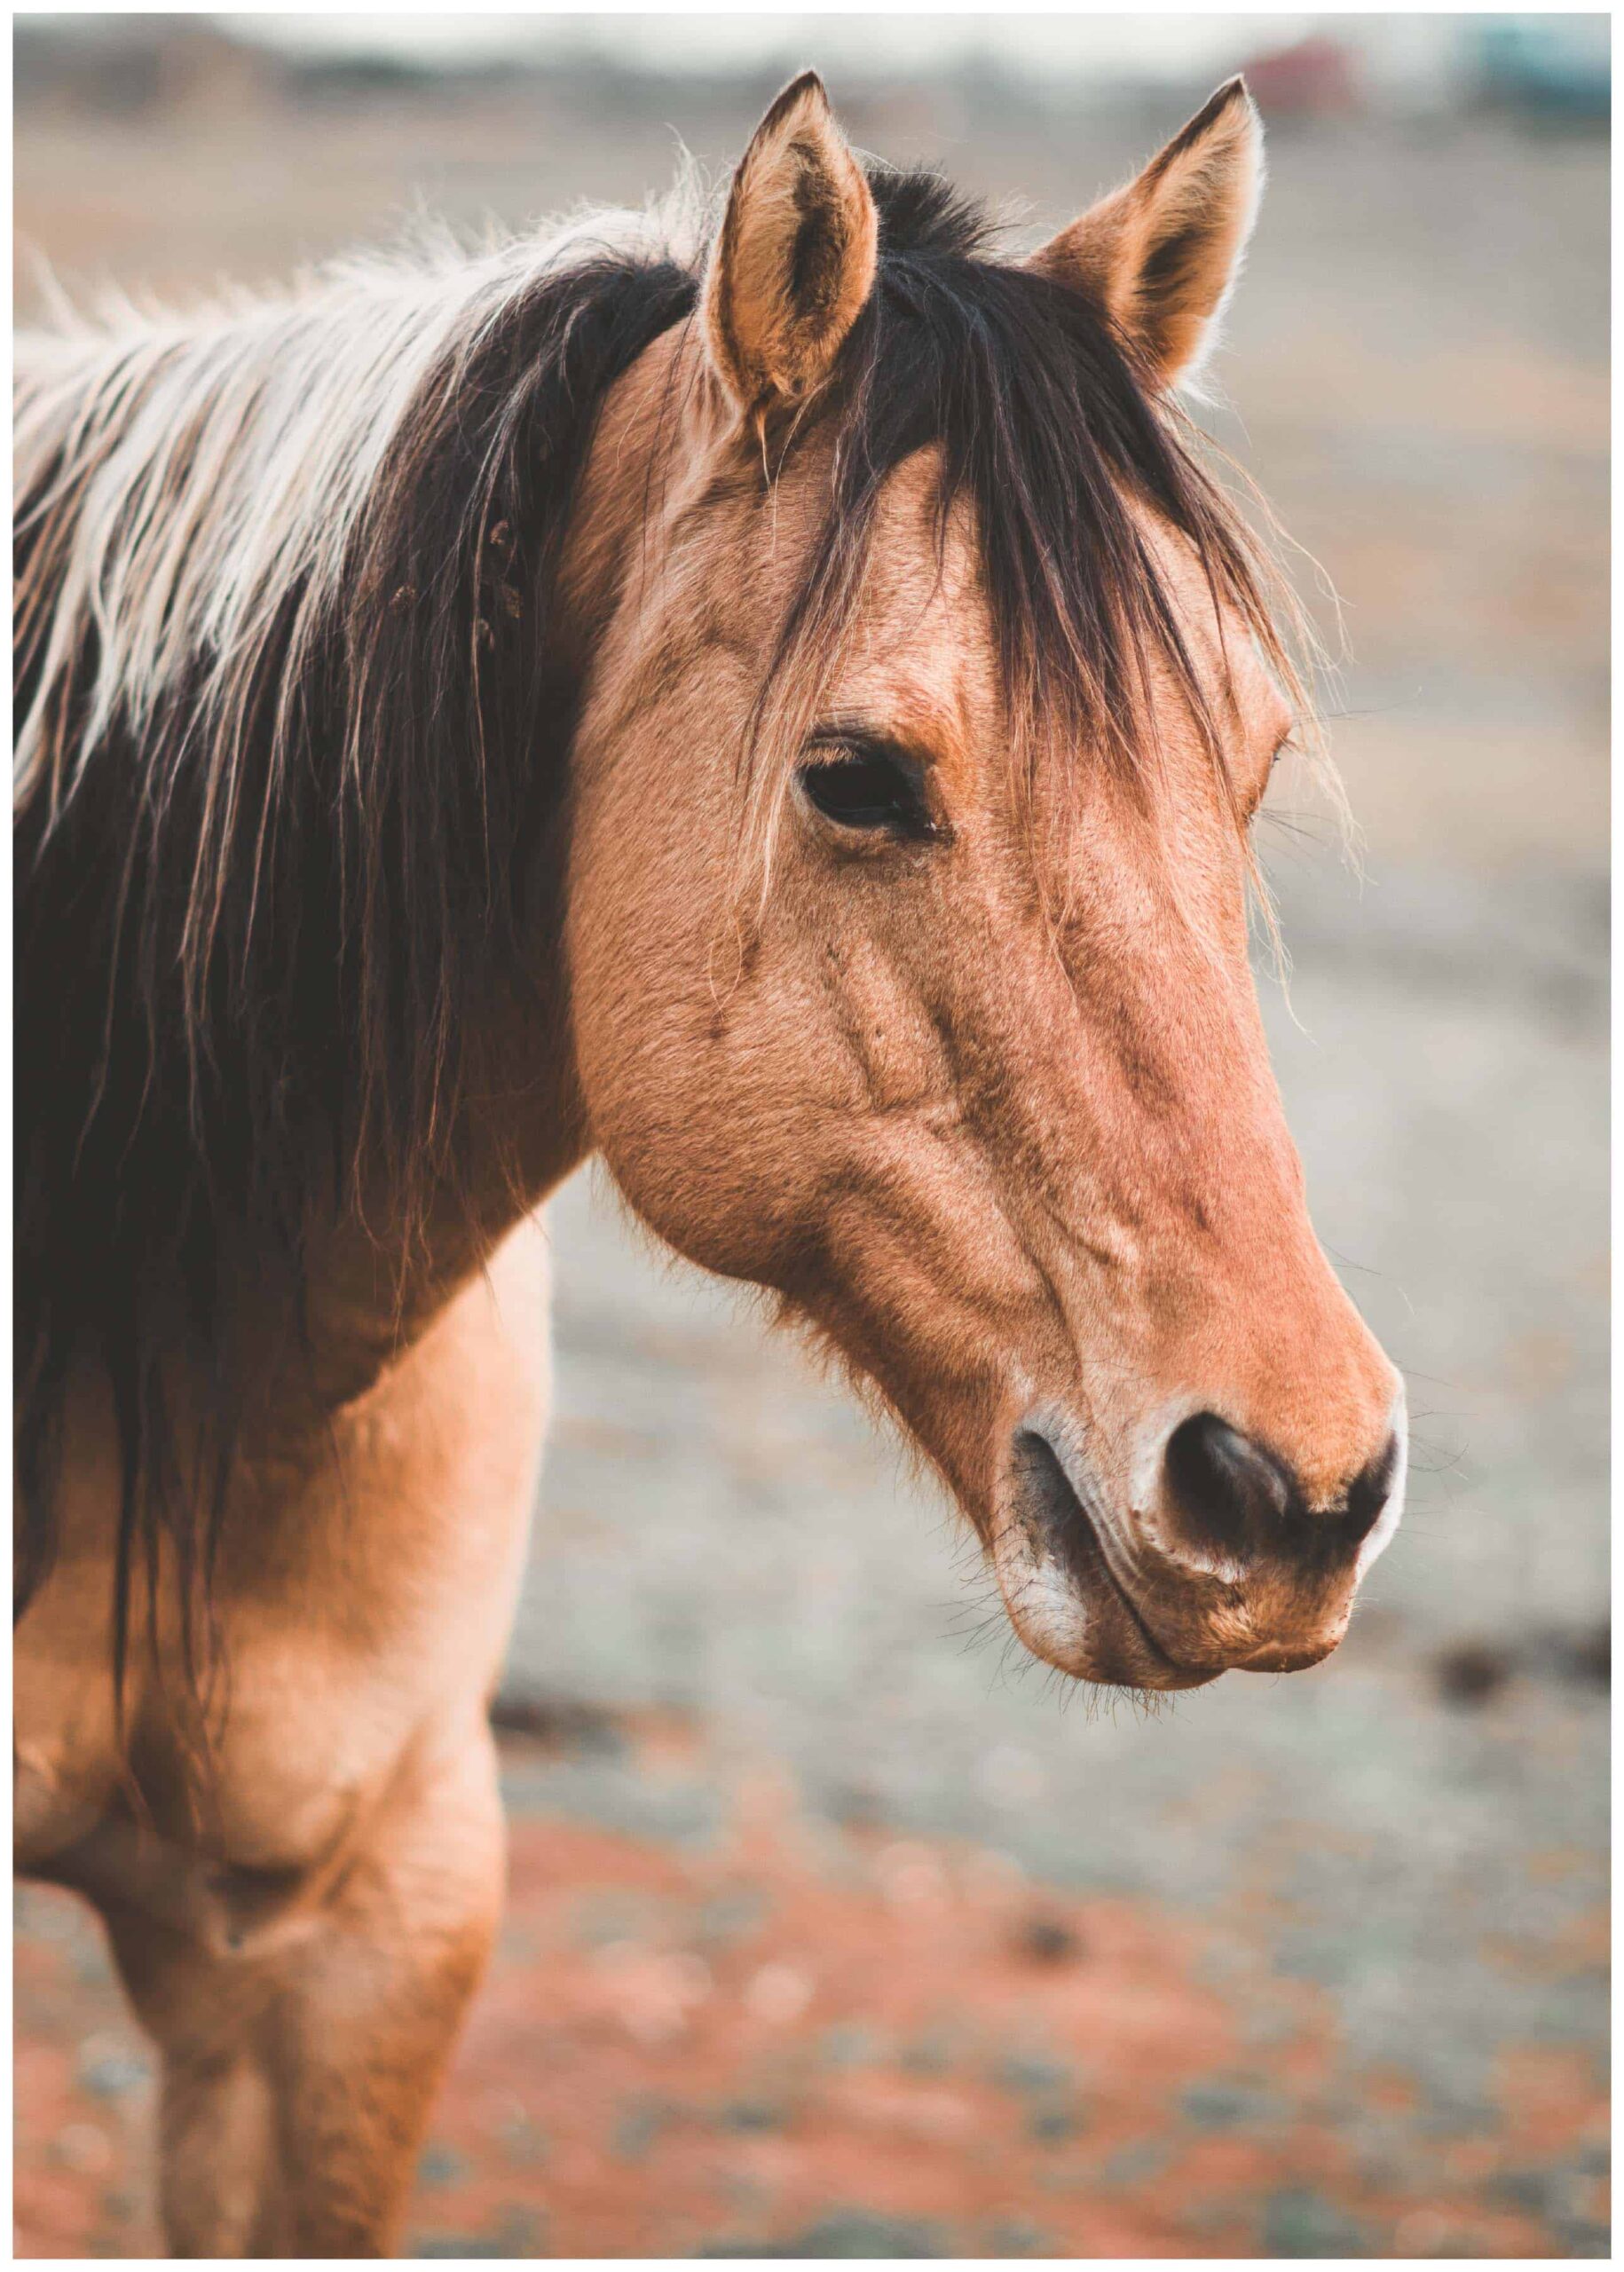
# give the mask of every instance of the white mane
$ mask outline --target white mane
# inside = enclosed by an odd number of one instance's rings
[[[18,722],[15,784],[24,800],[45,785],[53,762],[44,695],[60,678],[88,621],[96,630],[97,664],[75,746],[92,750],[114,718],[138,733],[185,678],[201,714],[230,714],[233,661],[259,653],[271,616],[298,595],[289,659],[295,665],[331,605],[356,527],[409,410],[437,372],[448,395],[514,299],[539,280],[607,253],[693,263],[701,237],[703,200],[688,169],[673,195],[643,210],[589,210],[538,233],[508,235],[470,252],[447,230],[424,225],[396,253],[343,257],[276,295],[229,294],[181,314],[112,296],[82,314],[56,294],[52,327],[20,333],[16,344],[15,477],[21,537],[46,547],[53,622],[30,674],[42,696]],[[72,790],[71,777],[48,780],[53,802]]]

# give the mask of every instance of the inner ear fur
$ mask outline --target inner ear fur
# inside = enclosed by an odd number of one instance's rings
[[[878,215],[865,176],[834,120],[821,80],[808,71],[785,88],[764,115],[733,178],[725,217],[708,265],[702,301],[704,336],[712,365],[739,412],[751,416],[802,402],[823,383],[872,288],[878,260]]]
[[[1234,283],[1257,213],[1264,176],[1261,122],[1242,78],[1226,83],[1133,180],[1097,203],[1031,257],[1030,265],[1054,280],[1088,295],[1105,311],[1154,386],[1164,390],[1193,375],[1211,343],[1216,320]]]

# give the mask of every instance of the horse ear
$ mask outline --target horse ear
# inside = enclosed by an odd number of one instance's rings
[[[1099,202],[1032,256],[1030,265],[1059,282],[1088,294],[1108,315],[1155,385],[1163,390],[1192,375],[1214,335],[1214,322],[1234,282],[1257,212],[1264,176],[1261,122],[1242,79],[1237,76],[1220,89],[1132,181]]]
[[[823,383],[872,287],[878,259],[878,215],[866,178],[833,119],[820,78],[808,71],[785,88],[763,117],[734,176],[722,227],[711,256],[703,292],[704,333],[712,363],[737,406],[748,415],[801,402]]]

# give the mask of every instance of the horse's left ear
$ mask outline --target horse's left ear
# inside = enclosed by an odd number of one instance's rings
[[[749,416],[803,401],[823,383],[872,287],[878,259],[878,215],[865,175],[832,117],[822,82],[808,71],[784,90],[763,117],[733,178],[725,218],[710,261],[703,292],[703,329],[712,364],[739,410]]]
[[[1034,255],[1029,264],[1057,281],[1090,295],[1107,312],[1155,387],[1165,389],[1191,375],[1211,340],[1215,322],[1234,281],[1255,218],[1263,181],[1262,130],[1243,80],[1237,76],[1223,86],[1131,182],[1099,202]]]

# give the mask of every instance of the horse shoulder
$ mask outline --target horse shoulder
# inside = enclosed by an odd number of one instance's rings
[[[230,1696],[214,1757],[218,1845],[234,1866],[294,1872],[329,1856],[386,1790],[406,1755],[480,1719],[508,1636],[537,1479],[548,1384],[547,1242],[539,1220],[528,1218],[388,1370],[310,1442],[242,1465],[228,1505],[215,1601]],[[18,1836],[23,1866],[37,1866],[118,1805],[122,1780],[106,1640],[118,1471],[111,1421],[88,1386],[65,1487],[64,1555],[17,1634]],[[161,1793],[174,1779],[156,1682],[138,1644],[130,1657],[141,1782]]]

